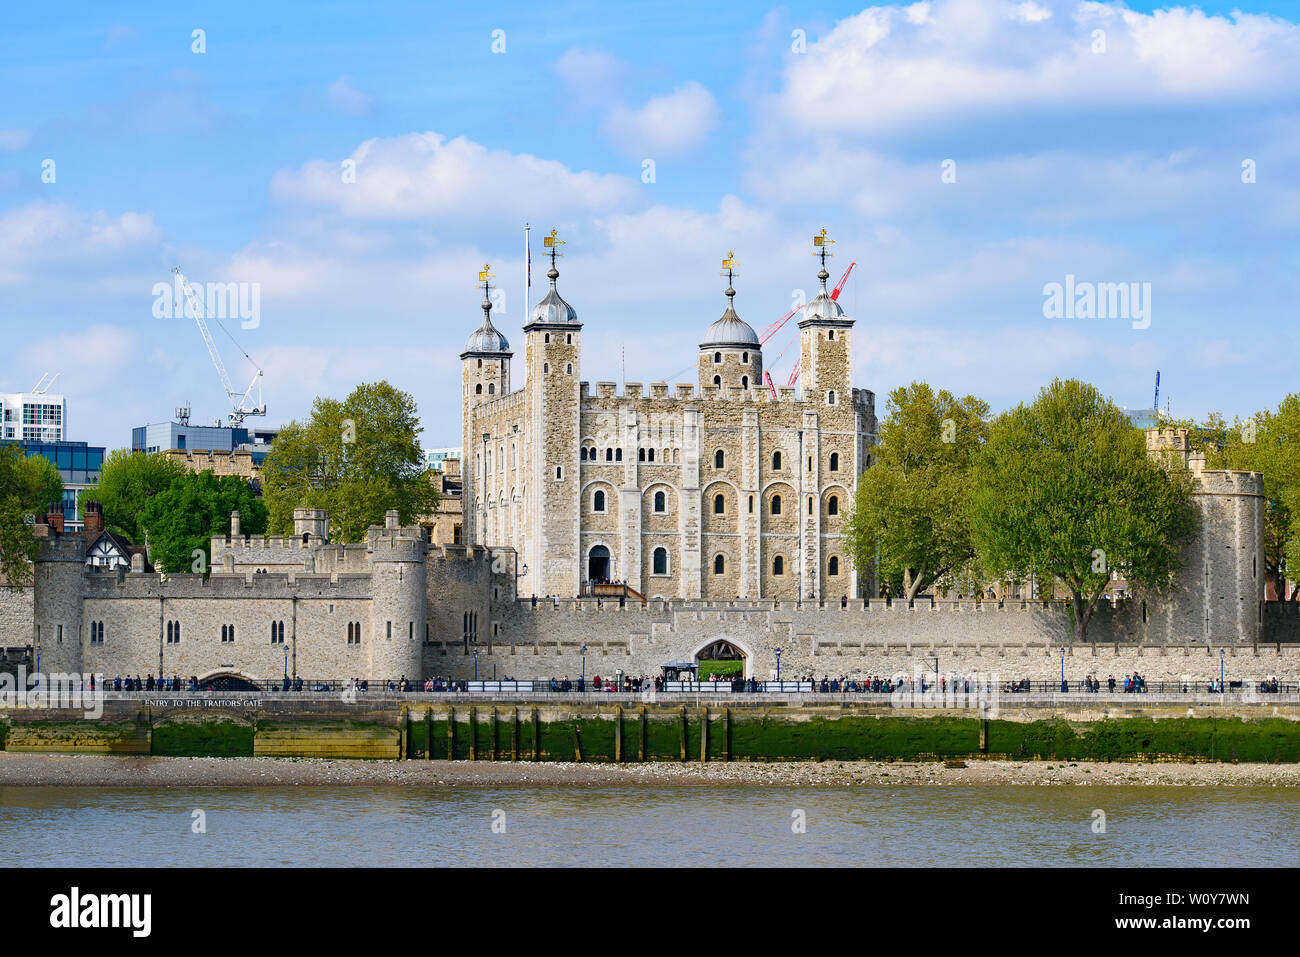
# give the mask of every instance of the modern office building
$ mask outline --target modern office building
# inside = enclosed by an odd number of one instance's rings
[[[0,393],[0,439],[7,440],[41,442],[60,442],[66,438],[67,406],[65,395],[40,392]]]
[[[154,453],[176,450],[184,451],[229,452],[244,450],[251,452],[253,466],[261,466],[277,433],[278,429],[217,425],[204,426],[189,424],[187,417],[180,420],[148,425],[132,429],[132,450]]]
[[[461,447],[454,448],[439,448],[426,450],[426,464],[428,468],[438,471],[444,471],[443,463],[448,459],[461,459]]]
[[[12,441],[5,440],[2,444],[15,444],[21,447],[28,456],[37,455],[45,458],[55,466],[63,483],[62,511],[65,528],[72,533],[82,531],[82,493],[98,483],[105,455],[105,447],[90,446],[85,442],[58,441],[54,442]]]

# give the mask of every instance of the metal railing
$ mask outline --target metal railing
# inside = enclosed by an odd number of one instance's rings
[[[296,696],[356,694],[377,697],[422,695],[537,696],[563,695],[590,699],[608,695],[637,696],[651,692],[671,696],[772,696],[793,695],[845,699],[886,699],[895,692],[976,694],[994,692],[1004,696],[1128,699],[1149,695],[1204,698],[1217,695],[1273,698],[1300,695],[1300,683],[1293,681],[1228,681],[1221,692],[1215,679],[1143,682],[1127,688],[1119,678],[1112,689],[1108,679],[1092,690],[1082,683],[1024,679],[1019,681],[909,681],[901,683],[830,680],[757,681],[753,680],[644,682],[639,688],[635,683],[603,681],[597,688],[591,680],[571,679],[478,680],[437,678],[427,682],[398,679],[375,680],[323,679],[279,680],[242,681],[237,683],[181,681],[177,687],[157,682],[129,688],[110,679],[98,685],[106,694],[139,695],[231,694]]]

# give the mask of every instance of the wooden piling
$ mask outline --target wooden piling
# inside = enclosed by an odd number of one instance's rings
[[[680,709],[679,748],[681,761],[686,762],[688,758],[687,750],[688,734],[688,718],[686,706],[682,705]]]
[[[707,706],[702,709],[701,716],[701,752],[700,759],[702,763],[708,762],[709,713],[709,710]]]
[[[539,712],[537,706],[532,706],[531,711],[532,737],[532,760],[535,762],[540,760],[540,727]]]
[[[477,747],[477,708],[472,706],[469,710],[469,757],[472,762],[478,760]]]

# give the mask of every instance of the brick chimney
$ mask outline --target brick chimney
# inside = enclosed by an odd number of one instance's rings
[[[51,505],[46,517],[46,524],[53,532],[62,533],[64,530],[64,515],[62,509],[58,504]]]
[[[97,535],[103,531],[102,505],[97,502],[92,501],[84,503],[83,530],[87,533],[93,533]]]

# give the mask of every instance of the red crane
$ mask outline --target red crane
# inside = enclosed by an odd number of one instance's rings
[[[847,281],[852,270],[857,262],[852,262],[835,286],[830,296],[831,300],[837,300]],[[797,383],[800,373],[800,367],[797,363],[792,371],[787,384],[792,387]]]

